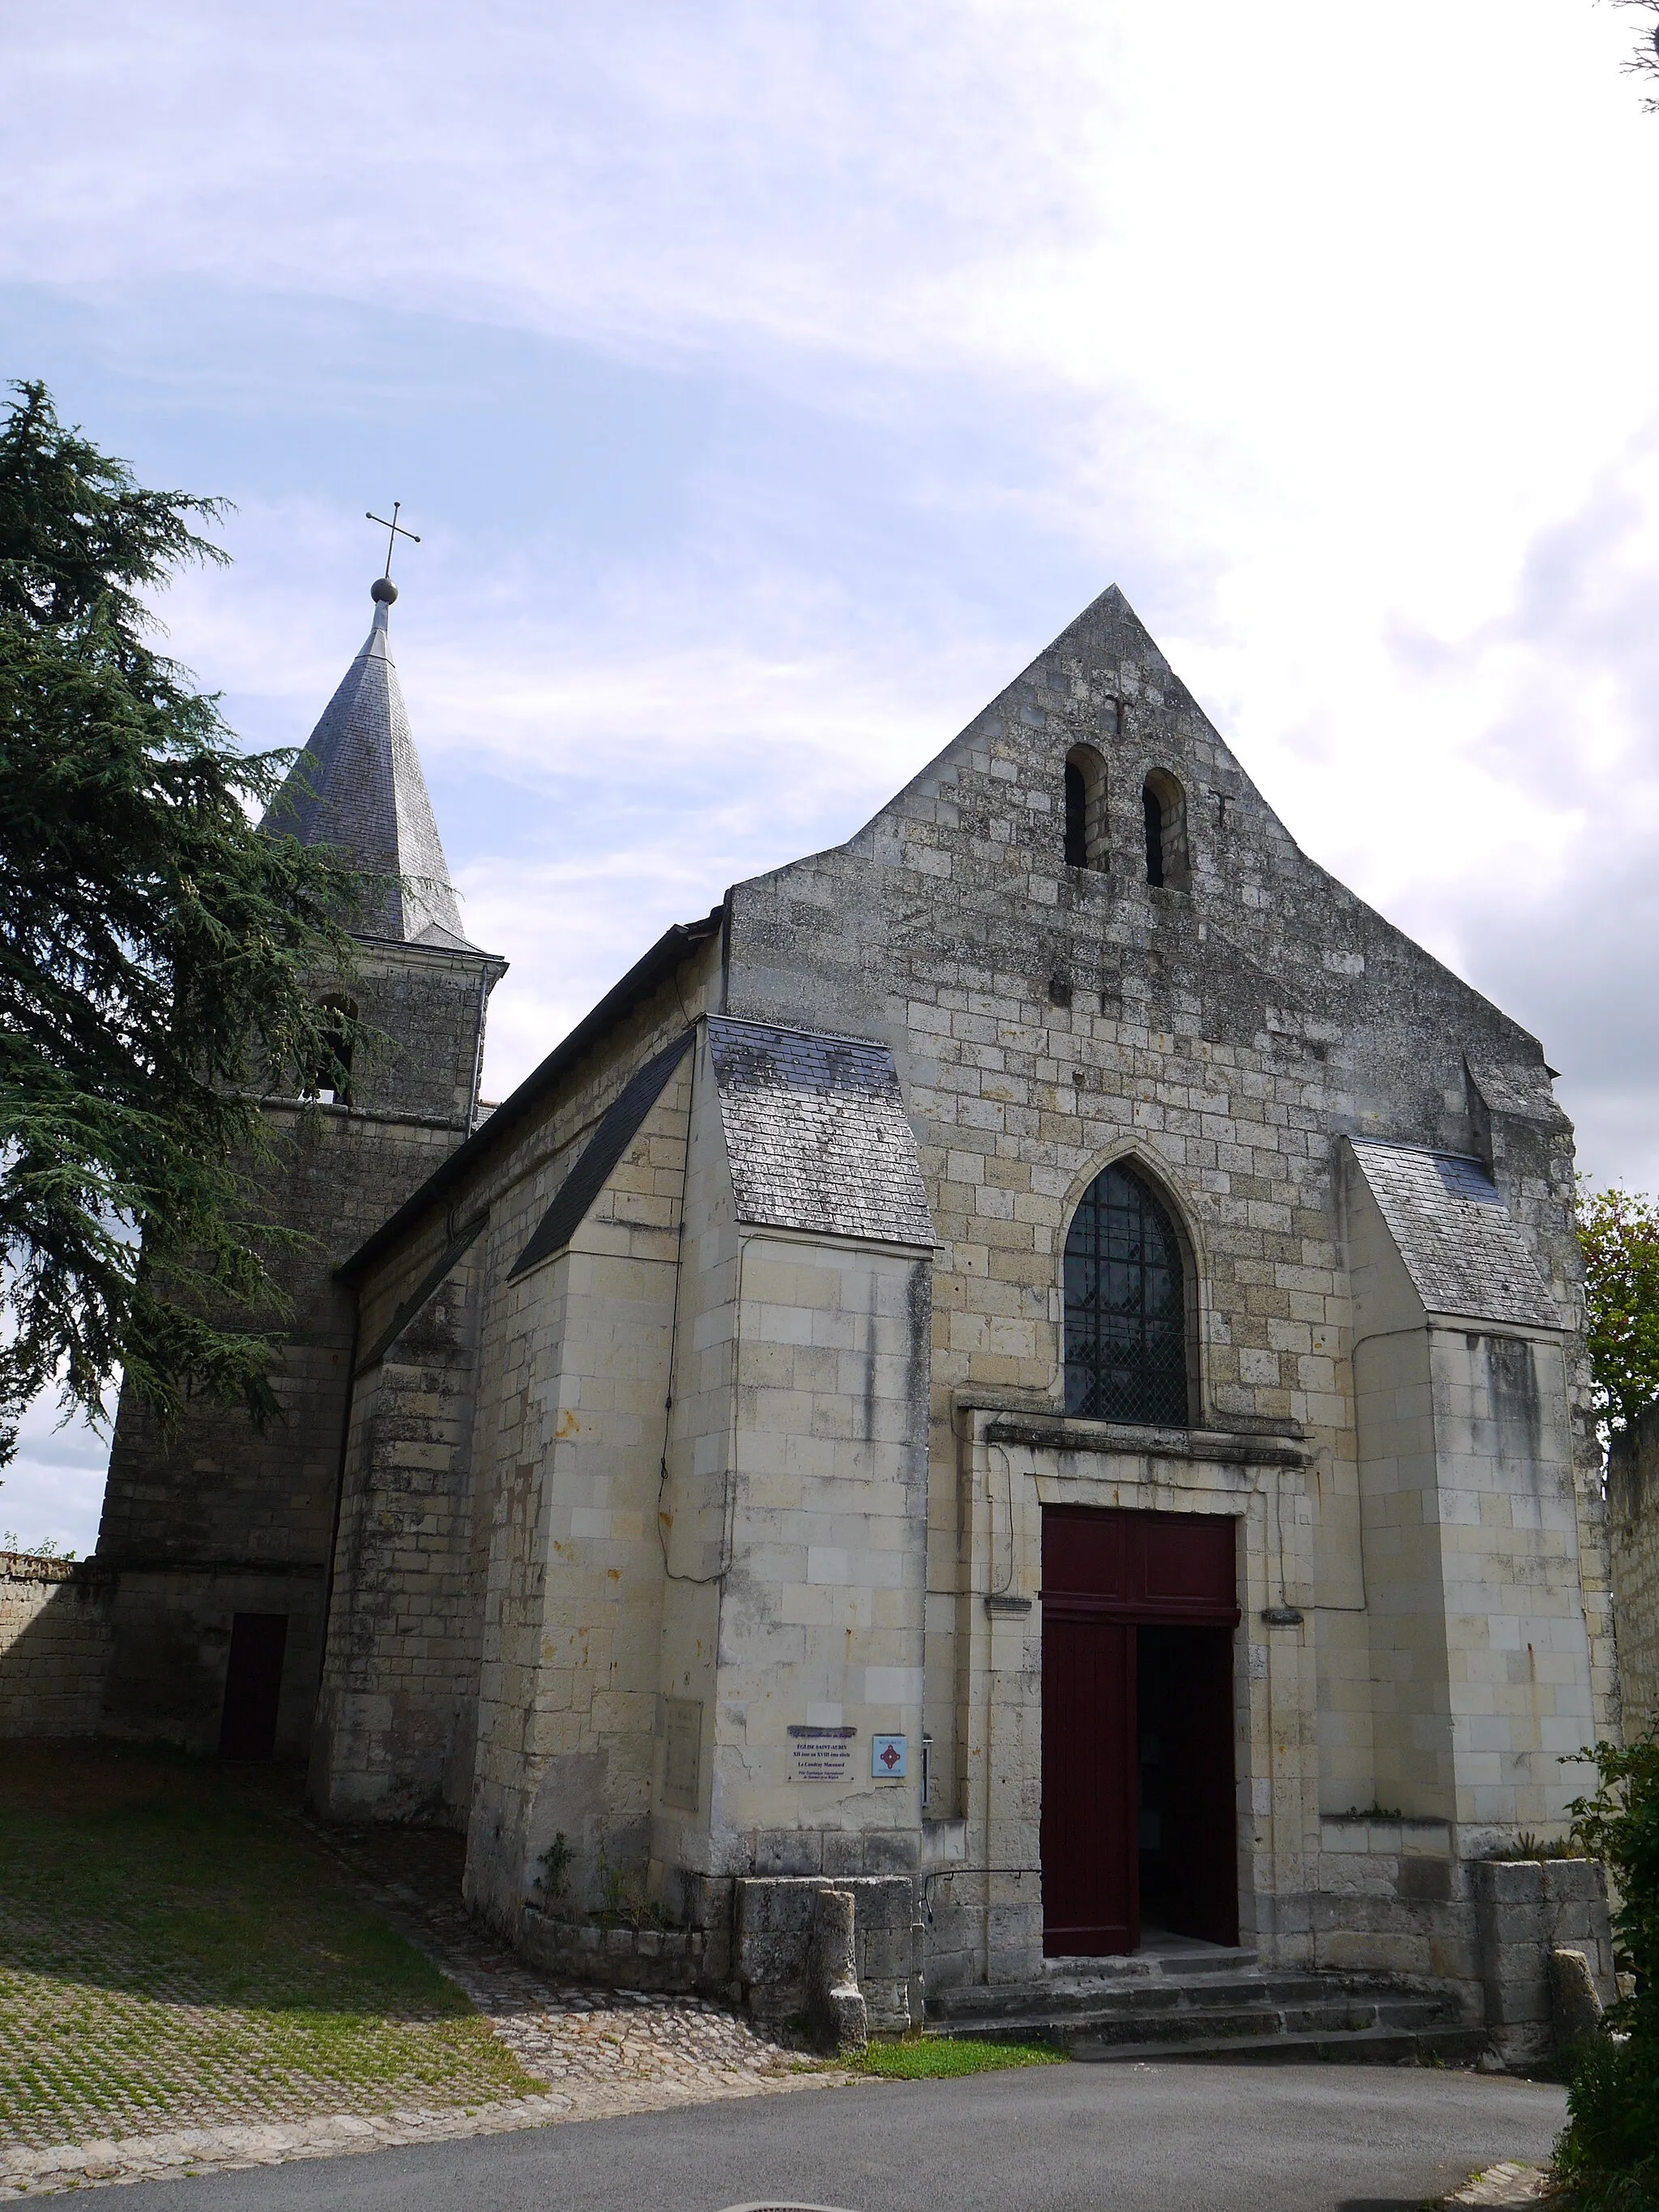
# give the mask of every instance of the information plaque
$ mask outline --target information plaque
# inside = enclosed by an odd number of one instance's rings
[[[791,1778],[797,1783],[834,1784],[852,1780],[853,1747],[857,1730],[850,1726],[788,1725]]]

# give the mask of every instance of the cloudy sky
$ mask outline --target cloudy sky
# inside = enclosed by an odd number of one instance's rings
[[[46,379],[63,408],[155,483],[228,495],[230,570],[185,580],[165,608],[174,645],[252,744],[301,743],[366,629],[379,544],[362,513],[399,497],[423,543],[399,556],[395,649],[471,934],[514,963],[493,1006],[486,1091],[501,1096],[668,922],[707,911],[732,880],[846,836],[1109,581],[1118,581],[1304,847],[1540,1035],[1594,1177],[1659,1185],[1659,287],[1651,273],[1659,125],[1620,67],[1637,20],[1582,0],[1401,0],[1378,12],[1313,0],[715,0],[228,6],[58,3],[1,16],[0,371]],[[100,1447],[40,1416],[0,1497],[5,1527],[90,1547],[102,1477]]]

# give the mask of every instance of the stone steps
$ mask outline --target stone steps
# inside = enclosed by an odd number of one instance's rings
[[[1343,2063],[1398,2064],[1437,2063],[1456,2067],[1474,2066],[1487,2046],[1485,2030],[1462,2027],[1413,2030],[1380,2027],[1337,2033],[1284,2033],[1179,2045],[1167,2043],[1119,2044],[1089,2049],[1081,2038],[1068,2053],[1075,2060],[1097,2063],[1219,2063],[1248,2064]]]
[[[1413,2057],[1472,2063],[1485,2045],[1484,2032],[1468,2026],[1450,1996],[1406,1988],[1382,1978],[1328,1973],[1240,1972],[1231,1958],[1218,1968],[1084,1977],[1054,1976],[1041,1983],[947,1991],[928,2007],[928,2027],[947,2036],[989,2038],[1015,2035],[1061,2044],[1078,2060],[1212,2057],[1259,2063],[1345,2057],[1376,2063]]]

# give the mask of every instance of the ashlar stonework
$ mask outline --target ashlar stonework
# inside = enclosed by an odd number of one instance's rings
[[[670,931],[518,1091],[474,1127],[483,1002],[499,966],[445,927],[365,947],[404,1058],[386,1102],[273,1105],[295,1125],[295,1215],[330,1226],[294,1352],[288,1429],[234,1456],[207,1426],[169,1450],[124,1414],[103,1559],[129,1669],[111,1714],[204,1741],[234,1610],[292,1613],[280,1744],[308,1744],[314,1802],[338,1820],[439,1820],[466,1832],[468,1899],[505,1935],[565,1960],[597,1943],[635,1975],[746,1989],[763,2018],[802,1979],[822,1896],[852,1897],[858,1978],[873,2026],[920,2017],[927,1992],[1042,1974],[1045,1954],[1164,1932],[1253,1948],[1271,1965],[1396,1971],[1485,2000],[1476,1867],[1564,1827],[1582,1775],[1559,1760],[1615,1723],[1607,1550],[1582,1347],[1571,1137],[1538,1042],[1302,854],[1115,589],[1109,590],[847,843],[732,888],[708,919]],[[1062,1538],[1106,1564],[1043,1589]]]

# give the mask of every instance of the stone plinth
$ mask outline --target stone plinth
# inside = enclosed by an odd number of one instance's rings
[[[1605,2006],[1615,1997],[1612,1942],[1603,1869],[1597,1861],[1566,1860],[1476,1862],[1470,1869],[1474,1896],[1478,1957],[1485,1995],[1486,2021],[1494,2048],[1508,2065],[1532,2065],[1550,2056],[1556,2041],[1551,1983],[1551,1953],[1560,1948],[1583,1952],[1596,1992]]]

